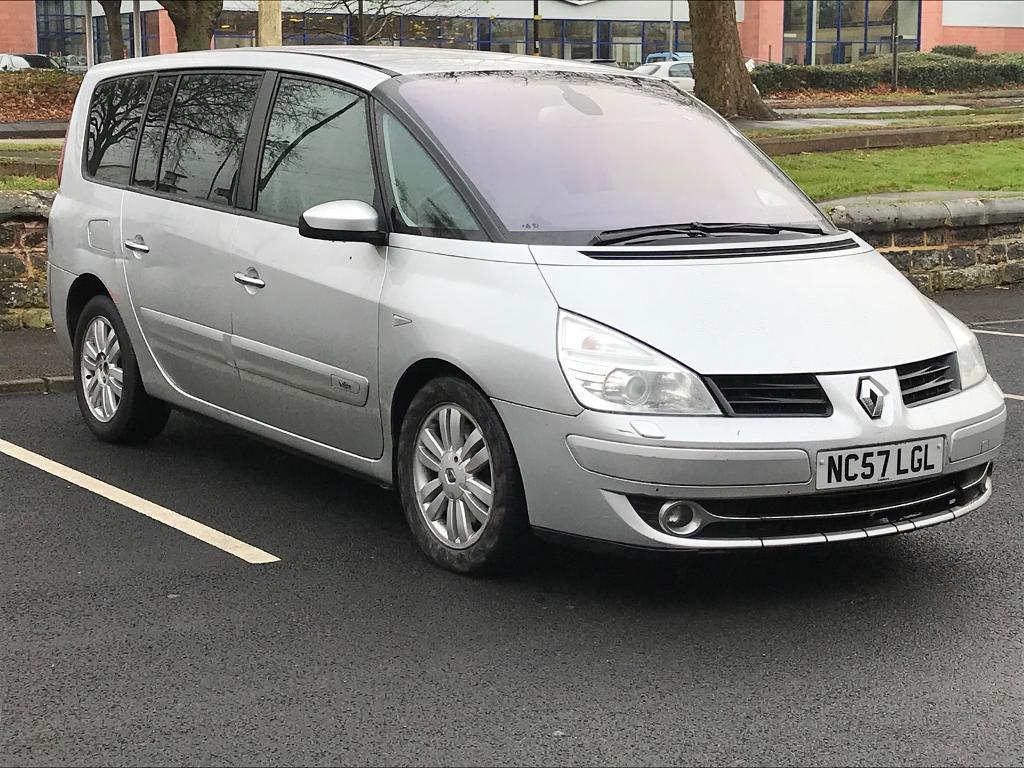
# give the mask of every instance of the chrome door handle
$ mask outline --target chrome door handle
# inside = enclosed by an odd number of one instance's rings
[[[248,287],[259,288],[264,288],[266,284],[262,279],[243,273],[235,273],[234,280],[240,284]]]
[[[130,250],[141,253],[148,253],[150,249],[145,243],[140,240],[133,240],[129,239],[124,241],[124,246]]]

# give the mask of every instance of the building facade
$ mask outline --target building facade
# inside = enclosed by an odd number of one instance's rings
[[[890,53],[894,44],[902,50],[929,50],[937,44],[968,43],[985,52],[1024,50],[1024,2],[1013,0],[734,0],[743,55],[760,62],[833,64],[854,62],[865,55]],[[547,57],[615,59],[622,67],[634,67],[654,52],[692,49],[687,0],[540,0],[539,51]],[[522,53],[533,52],[533,0],[424,0],[418,14],[368,22],[373,44],[447,47]],[[37,52],[84,63],[86,2],[92,2],[92,32],[99,61],[109,58],[105,19],[99,4],[90,0],[4,0],[0,5],[0,52]],[[347,14],[340,0],[286,0],[282,4],[282,31],[284,44],[349,44],[355,39],[355,18]],[[219,48],[255,45],[258,0],[226,0],[210,45]],[[176,51],[174,27],[157,0],[141,0],[141,55]],[[123,0],[122,31],[129,55],[135,55],[130,0]]]

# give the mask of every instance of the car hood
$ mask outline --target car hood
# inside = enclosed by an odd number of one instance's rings
[[[533,247],[534,257],[559,306],[609,326],[635,338],[703,374],[824,373],[881,369],[954,352],[955,344],[943,320],[924,296],[879,254],[865,246],[859,253],[792,258],[758,258],[661,261],[620,259],[596,261],[572,249],[551,246]]]

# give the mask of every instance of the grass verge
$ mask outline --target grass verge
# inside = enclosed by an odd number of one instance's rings
[[[26,153],[27,152],[53,152],[59,154],[63,144],[59,142],[26,142],[6,141],[0,140],[0,152]]]
[[[953,190],[1024,190],[1024,140],[915,148],[875,150],[859,150],[830,153],[807,153],[777,157],[774,161],[815,201],[878,193]]]
[[[57,184],[56,179],[45,179],[28,176],[6,176],[0,175],[0,191],[57,190]]]

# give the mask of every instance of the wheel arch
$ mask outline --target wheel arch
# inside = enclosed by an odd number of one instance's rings
[[[93,297],[101,295],[112,298],[104,283],[95,274],[85,273],[76,278],[69,289],[66,304],[66,320],[70,339],[74,338],[80,316],[86,305]]]
[[[463,379],[486,395],[482,387],[466,371],[449,361],[438,358],[424,358],[408,366],[399,379],[394,389],[390,403],[390,426],[393,449],[393,462],[397,457],[397,447],[403,419],[414,396],[427,382],[442,376],[452,376]]]

